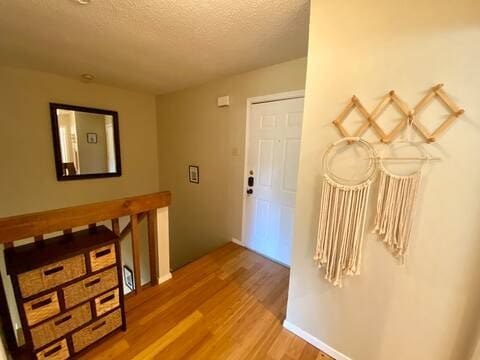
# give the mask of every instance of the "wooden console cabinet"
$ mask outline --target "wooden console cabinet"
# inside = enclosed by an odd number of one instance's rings
[[[124,308],[120,249],[118,237],[103,225],[94,228],[72,233],[25,245],[5,249],[5,257],[8,273],[11,277],[25,338],[27,351],[31,353],[33,358],[49,360],[63,360],[78,354],[113,332],[120,329],[126,330],[126,324]]]

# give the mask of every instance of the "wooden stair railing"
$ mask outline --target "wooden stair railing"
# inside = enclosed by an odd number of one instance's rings
[[[132,241],[132,252],[135,282],[135,291],[128,295],[130,301],[142,300],[136,297],[142,290],[141,280],[140,251],[141,247],[138,226],[143,219],[147,218],[151,286],[157,285],[160,280],[159,275],[164,279],[166,274],[159,274],[159,272],[169,272],[168,237],[168,209],[162,209],[169,206],[171,202],[171,193],[166,191],[138,196],[65,208],[4,218],[0,218],[0,243],[7,247],[14,246],[15,241],[32,238],[37,243],[42,243],[45,235],[60,231],[66,234],[72,233],[73,228],[87,226],[91,229],[95,228],[98,222],[111,221],[112,230],[122,241],[130,232]],[[21,350],[16,343],[14,330],[7,304],[2,295],[4,290],[0,277],[0,312],[2,316],[3,328],[6,334],[8,347],[11,352],[17,352]],[[120,230],[119,217],[130,216],[130,221],[124,229]],[[162,232],[161,240],[162,249],[165,254],[160,254],[158,247],[159,236],[158,231]],[[161,222],[157,217],[157,210],[161,216]]]
[[[157,285],[158,275],[158,260],[157,209],[170,206],[171,200],[171,193],[167,191],[144,195],[72,207],[10,217],[0,219],[0,244],[3,243],[5,247],[11,247],[15,241],[34,237],[35,242],[41,242],[46,234],[61,231],[65,234],[71,233],[73,228],[87,225],[90,228],[95,228],[98,222],[110,220],[112,225],[112,231],[119,236],[121,240],[131,233],[135,283],[135,293],[141,292],[140,240],[138,232],[138,225],[146,216],[148,223],[148,234],[151,286]],[[120,231],[119,217],[130,216],[130,222],[124,229]]]

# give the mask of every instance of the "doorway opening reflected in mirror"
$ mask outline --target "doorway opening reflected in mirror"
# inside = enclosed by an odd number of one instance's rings
[[[114,111],[62,104],[50,103],[54,149],[57,179],[61,181],[66,180],[121,176],[120,145],[118,125],[118,113]]]

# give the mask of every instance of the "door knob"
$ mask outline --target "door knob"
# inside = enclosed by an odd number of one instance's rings
[[[253,193],[253,189],[249,189],[246,191],[248,195],[254,194]]]

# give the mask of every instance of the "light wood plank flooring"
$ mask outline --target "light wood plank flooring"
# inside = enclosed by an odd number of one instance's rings
[[[87,353],[83,358],[94,359],[240,359],[280,359],[284,360],[303,359],[331,359],[314,347],[283,328],[282,323],[285,316],[289,273],[288,269],[239,246],[232,243],[224,246],[202,258],[180,269],[173,274],[173,279],[161,285],[146,290],[127,300],[127,331],[118,333]]]

